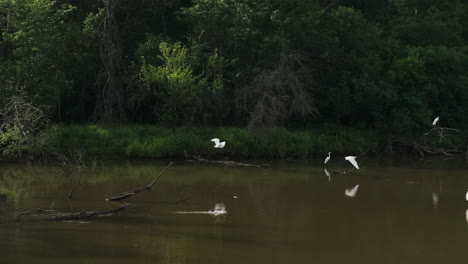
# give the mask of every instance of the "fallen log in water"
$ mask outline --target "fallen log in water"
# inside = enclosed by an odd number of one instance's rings
[[[117,208],[101,211],[84,211],[77,213],[58,216],[57,216],[52,219],[58,221],[69,220],[77,220],[100,216],[115,214],[129,207],[129,204],[126,203],[121,206]]]
[[[256,168],[270,167],[270,165],[268,164],[257,164],[243,163],[232,161],[213,160],[209,160],[204,158],[200,156],[193,156],[194,160],[188,160],[188,162],[195,163],[206,163],[222,165],[228,167],[258,167]]]
[[[136,194],[145,191],[149,190],[148,191],[152,190],[152,187],[159,179],[165,172],[173,163],[174,162],[170,162],[161,172],[151,183],[147,185],[130,191],[124,192],[109,198],[105,199],[107,201],[117,201],[126,199]]]

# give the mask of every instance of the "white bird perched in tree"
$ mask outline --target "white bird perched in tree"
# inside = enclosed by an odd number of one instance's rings
[[[356,161],[356,158],[358,157],[354,156],[348,156],[344,158],[346,159],[345,160],[349,161],[356,169],[359,169],[359,167]]]
[[[326,157],[325,161],[324,159],[324,164],[328,164],[326,163],[330,160],[331,156],[331,152],[328,152],[328,157]]]
[[[439,117],[437,117],[433,120],[432,125],[432,126],[436,126],[439,121]]]
[[[358,189],[359,185],[357,185],[352,188],[345,189],[345,195],[349,197],[355,197]]]
[[[214,138],[210,140],[212,141],[210,142],[214,142],[215,146],[214,144],[214,148],[224,148],[224,147],[226,143],[225,141],[222,142],[221,143],[219,138]]]

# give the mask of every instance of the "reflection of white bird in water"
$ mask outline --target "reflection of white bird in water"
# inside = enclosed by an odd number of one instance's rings
[[[465,215],[467,223],[468,223],[468,208],[465,212]]]
[[[221,142],[220,143],[220,139],[218,138],[217,138],[210,139],[212,140],[210,141],[215,143],[214,148],[224,148],[224,147],[226,143],[225,141]]]
[[[432,126],[436,126],[439,121],[439,117],[437,117],[433,120],[432,125]]]
[[[355,197],[358,189],[359,185],[354,186],[353,188],[349,188],[345,190],[345,195],[349,197]]]
[[[328,157],[326,157],[325,161],[324,159],[324,164],[328,164],[326,163],[330,160],[331,156],[331,152],[328,152]]]
[[[354,156],[348,156],[344,158],[346,159],[344,160],[348,160],[356,169],[359,169],[359,167],[356,161],[356,158],[358,157]]]
[[[438,206],[439,201],[439,197],[437,193],[433,192],[432,195],[432,199],[434,208],[437,208]]]
[[[328,178],[328,181],[331,181],[331,176],[327,169],[325,168],[324,170],[325,174]]]

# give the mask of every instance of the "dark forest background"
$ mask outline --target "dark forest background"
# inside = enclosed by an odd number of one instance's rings
[[[468,127],[468,2],[453,0],[372,0],[172,0],[0,0],[0,106],[5,106],[14,98],[20,98],[44,107],[55,123],[133,123],[156,124],[172,127],[191,125],[306,128],[328,124],[374,129],[399,134],[408,134],[428,129],[436,116],[440,116],[441,127]]]

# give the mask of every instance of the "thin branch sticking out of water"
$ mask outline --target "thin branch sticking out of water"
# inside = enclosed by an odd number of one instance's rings
[[[130,191],[124,192],[122,193],[106,199],[106,201],[118,201],[126,199],[136,194],[144,191],[148,191],[152,190],[152,186],[156,183],[165,172],[173,163],[174,162],[170,162],[161,172],[151,183],[147,185]]]

